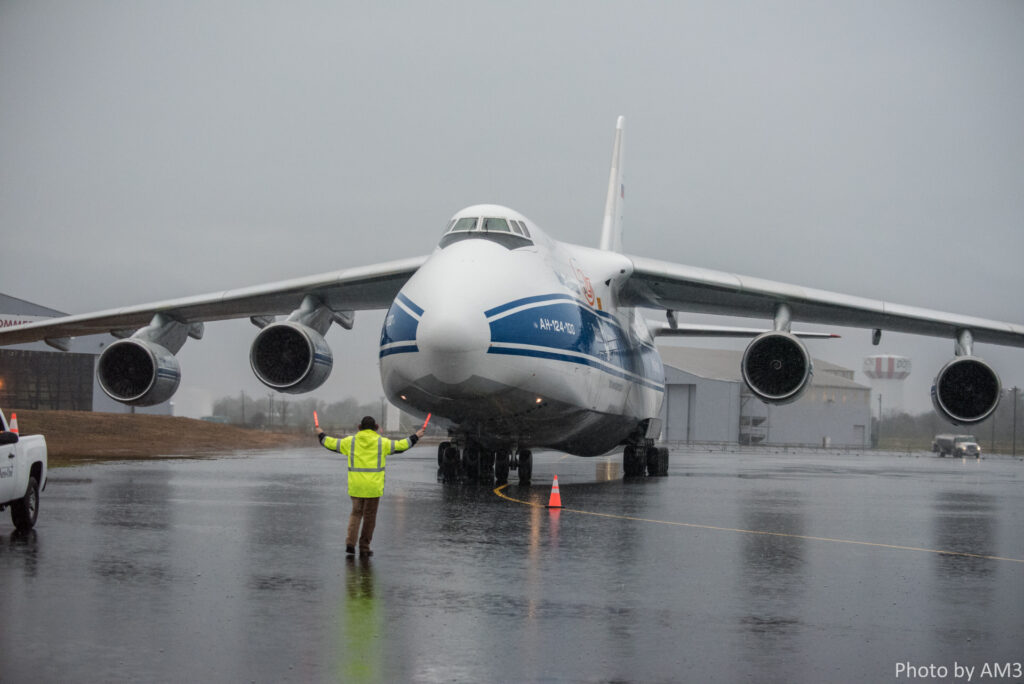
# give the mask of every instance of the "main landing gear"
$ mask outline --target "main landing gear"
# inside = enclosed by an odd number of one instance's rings
[[[668,476],[669,450],[663,447],[629,445],[625,447],[623,454],[623,471],[626,478],[643,477],[645,473],[649,476]]]
[[[438,480],[445,483],[476,482],[489,486],[495,483],[500,486],[508,483],[510,470],[518,470],[519,485],[529,485],[532,475],[532,453],[528,450],[520,450],[514,455],[507,450],[489,451],[471,444],[461,449],[457,445],[446,441],[438,445]]]

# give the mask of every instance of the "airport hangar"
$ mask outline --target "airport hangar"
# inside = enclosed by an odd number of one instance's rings
[[[14,345],[0,348],[0,407],[6,409],[77,410],[113,413],[126,413],[133,412],[163,415],[172,415],[173,407],[170,401],[154,406],[133,408],[110,399],[98,385],[95,371],[99,356],[104,348],[117,339],[111,335],[92,335],[70,339],[67,352],[57,351],[43,342]],[[67,315],[59,311],[0,293],[0,326],[7,327],[22,323]]]
[[[819,359],[813,359],[814,372],[809,386],[802,396],[791,404],[771,406],[751,394],[742,379],[740,370],[742,351],[692,348],[658,345],[665,366],[666,394],[662,410],[663,427],[662,440],[671,443],[724,443],[756,445],[868,448],[871,444],[870,388],[853,381],[854,371]]]

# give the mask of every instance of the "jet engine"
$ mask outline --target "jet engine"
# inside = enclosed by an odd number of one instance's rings
[[[983,421],[993,413],[998,405],[1001,394],[1001,383],[995,371],[985,362],[973,356],[959,356],[942,367],[935,378],[931,392],[933,404],[936,412],[955,425],[972,425]]]
[[[180,366],[175,356],[166,348],[154,342],[136,338],[115,341],[102,352],[98,361],[97,376],[102,390],[112,399],[125,404],[139,406],[152,406],[168,400],[176,391],[180,382]]]
[[[746,347],[741,364],[741,370],[744,381],[751,391],[763,401],[773,404],[785,404],[794,401],[801,396],[810,383],[813,372],[812,360],[804,344],[791,333],[779,331],[769,331],[758,336]]]
[[[267,386],[280,392],[296,394],[311,391],[323,384],[331,373],[333,362],[332,352],[319,332],[301,323],[289,320],[269,324],[258,333],[251,347],[250,361],[254,374]]]

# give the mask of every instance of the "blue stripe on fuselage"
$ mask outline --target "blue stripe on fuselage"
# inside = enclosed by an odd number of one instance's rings
[[[406,296],[403,293],[399,292],[396,298],[397,299],[406,306],[417,316],[422,316],[424,312],[422,308],[417,305],[410,299]]]
[[[488,353],[495,354],[521,356],[559,361],[589,366],[609,374],[644,386],[657,391],[664,391],[664,385],[656,382],[649,378],[625,371],[621,369],[612,367],[592,357],[583,357],[560,353],[553,349],[533,349],[498,347],[492,347]]]
[[[614,318],[608,313],[603,311],[590,308],[584,306],[581,301],[569,294],[563,294],[553,293],[551,294],[539,295],[518,299],[493,308],[484,312],[485,317],[489,319],[497,317],[504,312],[534,303],[564,301],[575,303],[582,309],[590,312],[598,316],[614,322]]]
[[[664,370],[659,356],[653,345],[638,340],[628,334],[610,314],[588,307],[569,294],[554,293],[521,298],[484,311],[489,321],[491,343],[488,353],[541,358],[585,365],[663,392]],[[417,352],[416,333],[419,321],[396,302],[389,311],[382,331],[380,358],[395,354]],[[401,294],[401,302],[418,316],[424,311]]]
[[[414,343],[403,345],[398,345],[385,349],[381,349],[379,353],[379,358],[395,354],[415,352],[419,351],[418,346]]]
[[[382,327],[380,343],[381,347],[396,342],[410,342],[415,343],[419,321],[415,318],[401,305],[396,302],[392,304],[385,317],[385,321]],[[400,295],[403,304],[411,310],[418,311],[422,315],[422,310],[405,297]]]
[[[531,303],[550,300],[553,301],[559,300],[576,301],[571,295],[565,294],[545,294],[518,299],[483,312],[486,318],[491,318],[502,312]]]
[[[664,370],[657,352],[653,346],[630,337],[610,315],[584,306],[572,297],[563,294],[520,299],[490,310],[491,347],[488,353],[531,356],[587,365],[659,390],[663,389]],[[518,311],[513,310],[522,306],[528,307]]]

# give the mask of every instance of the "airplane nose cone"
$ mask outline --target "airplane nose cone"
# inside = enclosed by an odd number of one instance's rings
[[[416,338],[419,351],[427,356],[430,369],[433,375],[443,382],[454,384],[466,381],[475,374],[483,362],[490,343],[490,328],[482,311],[454,307],[434,307],[424,312],[418,326]]]

